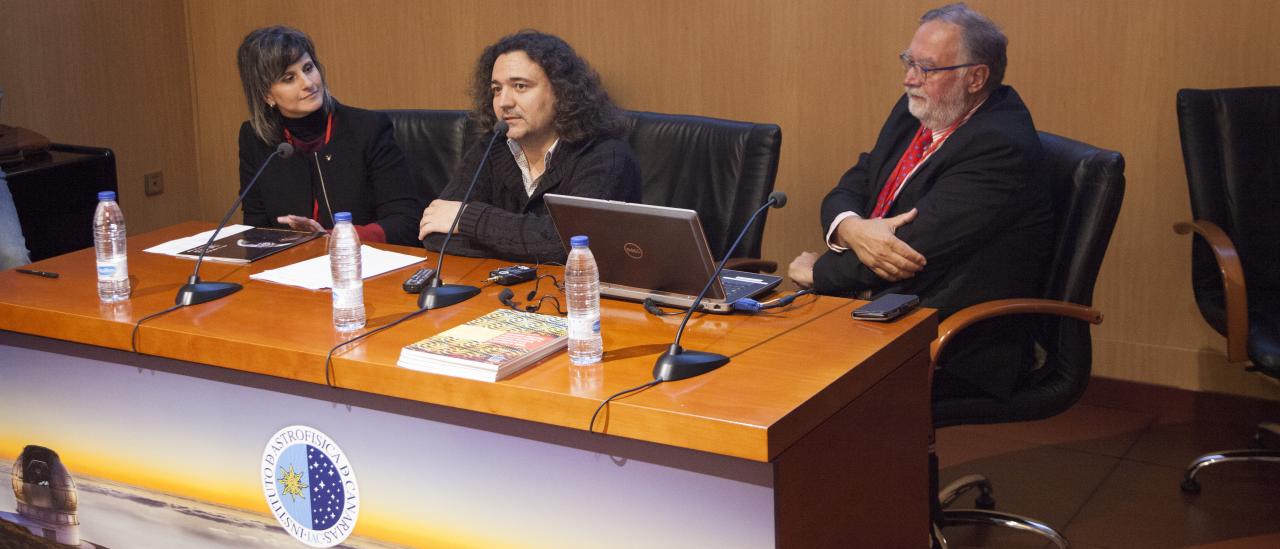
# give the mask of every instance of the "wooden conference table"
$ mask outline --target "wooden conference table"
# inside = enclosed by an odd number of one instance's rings
[[[334,353],[331,388],[325,386],[325,354],[346,337],[331,328],[329,293],[249,280],[248,275],[324,254],[323,238],[248,265],[203,263],[202,279],[241,282],[245,289],[221,300],[184,308],[145,322],[137,334],[138,353],[185,365],[182,373],[389,411],[412,418],[426,418],[613,456],[629,457],[731,480],[740,474],[769,492],[772,538],[758,542],[779,547],[903,547],[924,545],[928,531],[927,440],[928,436],[927,349],[937,330],[933,311],[920,309],[895,322],[882,324],[851,321],[849,313],[860,301],[808,296],[787,308],[763,314],[702,315],[689,322],[683,347],[731,356],[729,365],[697,378],[662,384],[613,401],[595,427],[608,436],[585,432],[593,411],[608,395],[649,381],[655,359],[671,341],[680,317],[655,317],[635,303],[602,300],[602,323],[606,353],[602,365],[589,370],[576,369],[562,352],[501,382],[484,383],[397,368],[400,347],[498,308],[499,285],[486,287],[479,296],[454,307],[432,311]],[[123,309],[101,306],[96,296],[91,248],[38,262],[30,267],[60,273],[58,280],[0,271],[0,345],[0,355],[23,346],[75,354],[86,347],[121,350],[114,360],[128,364],[131,331],[136,320],[168,307],[194,262],[140,251],[144,248],[211,228],[208,223],[190,222],[129,238],[132,296]],[[365,280],[368,328],[380,327],[415,309],[416,301],[399,286],[417,265]],[[445,260],[445,280],[479,285],[499,261],[452,257]],[[383,248],[421,256],[422,250],[378,245]],[[533,284],[514,286],[518,302]],[[731,515],[728,510],[704,509],[708,515]],[[263,375],[292,381],[262,383]]]

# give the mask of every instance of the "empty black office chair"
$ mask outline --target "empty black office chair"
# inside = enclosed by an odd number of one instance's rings
[[[1118,153],[1044,132],[1039,132],[1045,155],[1039,176],[1051,184],[1057,218],[1052,260],[1041,299],[1008,299],[979,304],[957,312],[942,322],[930,353],[934,364],[957,333],[980,320],[1012,314],[1027,315],[1028,322],[1035,322],[1037,343],[1043,363],[1021,380],[1008,400],[973,397],[935,400],[933,404],[934,429],[957,425],[1003,423],[1044,419],[1059,414],[1077,402],[1087,386],[1091,369],[1091,338],[1088,323],[1101,323],[1101,313],[1090,307],[1096,280],[1120,208],[1124,190],[1124,158]],[[942,548],[948,546],[940,528],[961,524],[984,524],[1011,527],[1043,535],[1061,548],[1068,547],[1066,539],[1050,526],[1033,519],[991,510],[994,506],[991,483],[980,475],[969,475],[938,491],[937,457],[931,443],[931,483],[938,500],[934,511],[935,539]],[[958,495],[976,486],[981,492],[976,502],[981,509],[946,509]]]
[[[643,182],[642,199],[644,203],[697,210],[713,256],[721,259],[752,213],[763,205],[773,190],[780,156],[781,131],[778,125],[742,122],[694,116],[629,111],[627,115],[629,128],[626,138],[640,167]],[[760,258],[766,212],[748,232],[734,254],[735,258]],[[735,261],[734,268],[772,272],[776,270],[776,263]]]
[[[1280,137],[1275,133],[1280,124],[1280,86],[1213,90],[1180,90],[1177,95],[1177,113],[1194,221],[1175,224],[1178,234],[1196,233],[1192,246],[1192,281],[1197,305],[1204,319],[1227,339],[1227,361],[1252,363],[1247,369],[1280,379],[1280,160]],[[1214,452],[1195,458],[1186,470],[1182,489],[1194,493],[1201,489],[1196,477],[1201,469],[1216,462],[1265,461],[1280,463],[1280,451],[1263,447],[1268,437],[1280,439],[1280,423],[1261,423],[1253,442],[1254,448]]]

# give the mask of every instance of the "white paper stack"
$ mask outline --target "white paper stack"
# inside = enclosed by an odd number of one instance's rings
[[[251,279],[271,282],[300,287],[313,290],[318,290],[332,287],[329,255],[325,255],[283,267],[252,274]],[[365,245],[361,245],[362,277],[366,279],[422,261],[424,257],[410,255],[382,250]]]

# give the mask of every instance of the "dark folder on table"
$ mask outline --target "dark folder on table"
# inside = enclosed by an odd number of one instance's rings
[[[208,251],[204,257],[205,261],[235,263],[249,263],[311,240],[324,233],[295,231],[282,229],[255,227],[239,233],[223,236],[208,245]],[[206,246],[202,245],[178,253],[178,257],[197,259]]]
[[[715,271],[717,264],[711,253],[696,211],[686,209],[550,194],[543,197],[565,248],[569,249],[569,239],[575,235],[587,235],[600,272],[601,294],[608,297],[639,301],[652,298],[658,304],[685,308],[689,307]],[[761,295],[779,285],[782,277],[726,269],[708,292],[699,308],[712,312],[731,312],[734,300]]]

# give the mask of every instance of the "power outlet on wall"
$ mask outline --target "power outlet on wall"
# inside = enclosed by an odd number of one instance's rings
[[[164,189],[163,173],[159,171],[144,174],[144,188],[146,196],[155,196],[163,193]]]

